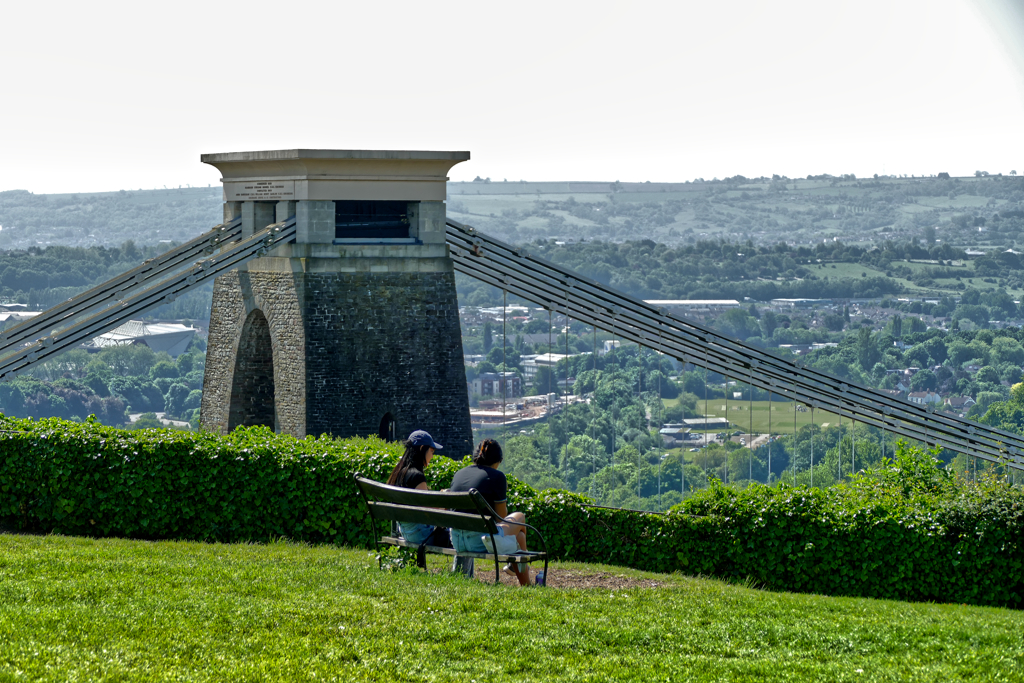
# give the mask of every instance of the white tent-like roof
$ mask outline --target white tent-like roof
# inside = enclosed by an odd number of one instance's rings
[[[197,329],[176,323],[146,323],[142,321],[132,320],[107,333],[94,338],[93,345],[100,347],[146,343],[154,352],[165,351],[174,358],[180,355],[187,349]]]

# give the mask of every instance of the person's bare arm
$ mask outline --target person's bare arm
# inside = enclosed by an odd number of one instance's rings
[[[430,490],[428,485],[425,481],[419,484],[414,488],[417,490]]]
[[[502,519],[508,516],[507,506],[507,502],[502,502],[494,504],[494,511],[498,513],[498,516]]]

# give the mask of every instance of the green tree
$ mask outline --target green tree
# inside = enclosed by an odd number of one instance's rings
[[[941,364],[945,362],[948,356],[947,351],[946,344],[941,337],[934,337],[920,345],[928,354],[933,361],[937,364]]]
[[[174,379],[180,376],[179,368],[175,363],[164,360],[158,362],[150,368],[149,375],[151,379],[164,378]]]
[[[902,337],[902,317],[897,313],[892,318],[887,326],[893,337],[898,338]]]
[[[911,379],[911,390],[916,391],[934,390],[938,387],[938,382],[935,374],[930,369],[922,369],[913,375]]]
[[[842,315],[838,314],[828,314],[823,317],[823,322],[826,328],[831,331],[838,332],[844,328],[846,321]]]
[[[91,359],[90,354],[83,349],[75,348],[64,352],[51,361],[44,363],[45,366],[48,366],[50,379],[54,380],[64,376],[76,377],[80,377],[85,374],[87,366]]]
[[[147,374],[156,361],[156,354],[147,346],[143,344],[108,346],[99,353],[99,360],[103,361],[115,374],[126,376],[134,376]]]
[[[995,367],[988,365],[989,366],[984,366],[979,369],[975,376],[975,380],[979,382],[986,382],[996,384],[1000,383],[1000,375],[998,371]]]
[[[186,384],[176,383],[171,385],[164,399],[164,409],[169,415],[176,416],[180,416],[184,413],[186,406],[186,402],[189,397],[190,391]]]
[[[539,366],[533,380],[533,389],[536,395],[545,395],[551,393],[557,393],[558,390],[553,370],[547,366]]]
[[[991,347],[994,363],[1011,363],[1018,366],[1024,365],[1024,347],[1015,339],[1008,337],[998,337],[992,341]]]
[[[765,339],[770,339],[772,336],[775,330],[779,325],[778,317],[774,312],[769,309],[762,313],[759,325],[762,334],[760,335]]]
[[[729,335],[741,340],[744,340],[758,333],[759,328],[757,319],[750,316],[748,312],[741,308],[734,308],[726,311],[716,320],[715,327],[725,334]]]
[[[503,463],[503,469],[509,474],[537,489],[542,490],[548,488],[565,488],[565,483],[559,475],[556,469],[549,460],[546,453],[541,454],[534,439],[526,435],[518,435],[506,440],[504,447],[505,459]]]
[[[953,313],[953,319],[958,321],[964,319],[969,320],[979,327],[983,327],[987,326],[990,316],[988,308],[983,305],[961,304],[956,307]]]
[[[160,422],[155,413],[151,412],[147,412],[140,415],[136,421],[128,426],[129,429],[159,429],[164,428],[164,425]]]
[[[873,367],[881,358],[876,341],[872,336],[870,329],[862,328],[858,332],[857,345],[856,345],[858,361],[861,367],[865,372],[869,372]]]
[[[574,491],[578,491],[577,486],[582,478],[600,470],[608,464],[608,459],[603,445],[585,434],[575,434],[562,449],[560,455],[560,473],[566,484]]]

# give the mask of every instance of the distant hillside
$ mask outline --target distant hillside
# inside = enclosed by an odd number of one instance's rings
[[[984,175],[966,178],[865,178],[822,175],[799,179],[781,177],[750,179],[737,176],[730,179],[676,183],[564,182],[453,182],[448,184],[448,215],[520,244],[538,239],[626,241],[644,238],[676,246],[711,239],[771,244],[810,245],[834,239],[864,246],[915,239],[961,246],[1024,248],[1024,177]],[[187,240],[220,222],[222,195],[220,187],[40,195],[20,190],[0,192],[0,249],[23,249],[34,245],[117,246],[130,239],[140,244]]]
[[[0,192],[0,249],[22,249],[55,245],[82,246],[118,246],[130,239],[140,244],[155,244],[164,241],[185,241],[221,222],[222,191],[220,187],[94,193],[38,195],[22,190]]]
[[[738,176],[729,179],[680,183],[516,182],[482,180],[448,184],[448,215],[512,242],[526,242],[540,239],[624,241],[646,239],[673,245],[712,239],[770,244],[811,245],[833,239],[869,246],[890,241],[907,241],[915,238],[967,247],[1024,246],[1024,177],[980,175],[967,178],[864,178],[825,175],[796,179],[781,177],[750,179]],[[993,219],[1004,219],[999,230],[993,229]]]

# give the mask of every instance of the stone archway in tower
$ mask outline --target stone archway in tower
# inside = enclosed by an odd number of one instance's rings
[[[378,431],[378,435],[380,439],[390,442],[396,441],[396,422],[392,412],[387,412],[381,419]]]
[[[275,385],[272,343],[268,321],[262,311],[257,309],[250,313],[242,328],[233,376],[229,413],[228,431],[240,426],[264,425],[276,430]]]

